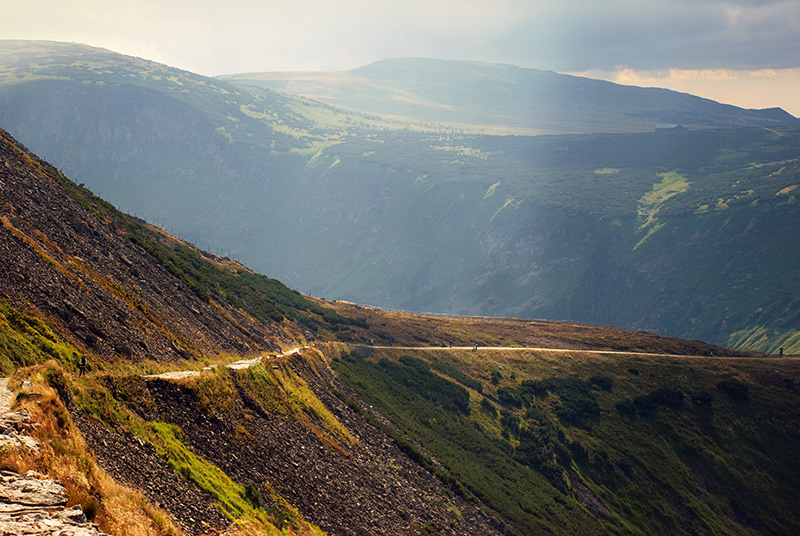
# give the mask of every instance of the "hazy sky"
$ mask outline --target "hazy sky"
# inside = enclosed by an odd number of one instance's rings
[[[393,0],[31,0],[17,1],[2,0],[1,39],[38,39],[79,42],[149,59],[206,75],[259,71],[346,70],[384,58],[419,56],[446,59],[470,59],[581,74],[630,84],[667,87],[746,107],[781,107],[800,117],[800,0]]]

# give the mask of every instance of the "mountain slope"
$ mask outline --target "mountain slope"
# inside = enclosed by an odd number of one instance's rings
[[[0,277],[0,294],[13,304],[27,304],[27,313],[41,316],[74,344],[102,360],[120,353],[135,361],[147,359],[167,360],[225,352],[257,351],[275,347],[274,337],[292,338],[290,331],[270,333],[270,327],[248,319],[243,311],[238,311],[222,301],[203,299],[152,259],[143,248],[125,237],[132,231],[151,236],[153,241],[170,240],[132,219],[124,219],[108,205],[68,182],[57,170],[35,159],[3,131],[2,136],[3,177],[2,252],[5,266]],[[208,338],[196,339],[193,333],[208,330]]]
[[[385,60],[344,72],[324,73],[248,73],[222,76],[217,78],[237,83],[268,88],[305,96],[357,111],[402,118],[412,124],[443,124],[482,132],[527,134],[550,133],[651,132],[658,123],[681,124],[693,128],[749,126],[771,126],[796,122],[795,118],[781,110],[747,110],[664,89],[632,87],[551,72],[505,65],[412,58]]]
[[[5,128],[72,176],[81,176],[91,188],[127,211],[168,226],[194,242],[217,252],[237,240],[231,238],[260,226],[277,227],[280,222],[272,217],[270,200],[279,202],[305,163],[305,155],[346,137],[348,129],[386,125],[357,115],[340,113],[326,106],[264,90],[242,88],[163,65],[82,45],[44,42],[1,41],[0,50],[0,117]],[[175,227],[174,213],[179,215],[180,227]]]
[[[797,532],[796,463],[787,448],[798,441],[797,419],[790,409],[798,398],[794,385],[798,370],[795,362],[761,362],[754,360],[695,359],[614,355],[607,359],[577,350],[567,352],[442,349],[437,352],[387,349],[343,355],[331,364],[343,381],[402,430],[423,444],[465,487],[503,515],[518,534],[785,534]],[[438,386],[434,397],[425,386]]]
[[[5,448],[0,455],[0,466],[20,472],[35,468],[65,483],[71,503],[80,505],[106,530],[118,535],[227,533],[316,535],[326,531],[342,534],[417,534],[417,528],[448,520],[441,534],[473,533],[500,534],[500,526],[474,504],[451,496],[440,480],[409,459],[384,436],[358,419],[332,392],[336,385],[318,351],[309,348],[242,372],[224,366],[235,358],[277,355],[279,349],[303,344],[347,326],[368,327],[364,321],[344,316],[234,262],[205,253],[137,219],[121,213],[27,151],[4,131],[0,131],[0,244],[4,269],[0,275],[0,367],[20,392],[15,399],[37,420],[31,432],[44,447],[38,450]],[[196,374],[173,385],[152,372],[191,368]],[[78,358],[87,355],[90,373],[77,375]],[[135,490],[123,490],[111,477]]]
[[[22,473],[32,468],[65,483],[70,504],[78,504],[105,531],[116,536],[207,534],[383,535],[538,534],[788,534],[797,530],[797,465],[793,457],[800,438],[795,408],[800,372],[796,360],[747,355],[702,343],[616,329],[554,322],[410,315],[306,298],[227,259],[217,258],[117,210],[69,180],[0,130],[0,227],[3,267],[0,285],[0,367],[11,375],[17,408],[37,424],[27,431],[40,441],[40,450],[0,448],[0,467]],[[226,367],[231,361],[256,355],[264,359],[248,368]],[[74,367],[79,354],[89,355],[90,371],[82,376]],[[152,373],[182,369],[196,373],[172,380]],[[277,348],[307,345],[279,355]],[[141,340],[149,349],[145,356],[136,350]],[[323,342],[321,336],[352,342]]]
[[[312,245],[333,269],[316,275],[313,260],[287,249],[283,255],[297,284],[303,281],[309,293],[408,310],[574,320],[596,324],[624,326],[724,343],[732,333],[762,325],[759,350],[797,352],[797,272],[788,267],[800,262],[792,235],[800,230],[793,195],[799,178],[800,130],[773,132],[755,129],[718,132],[560,137],[510,138],[482,137],[393,139],[391,145],[366,142],[329,147],[312,163],[292,203],[304,216],[293,225],[293,240]]]

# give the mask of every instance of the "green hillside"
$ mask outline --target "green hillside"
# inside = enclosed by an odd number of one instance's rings
[[[779,535],[796,533],[799,528],[796,488],[798,468],[790,446],[798,442],[800,431],[791,408],[797,401],[797,368],[795,363],[745,359],[705,359],[632,356],[621,353],[602,357],[576,351],[565,354],[532,351],[458,350],[423,351],[381,349],[366,357],[358,353],[343,355],[331,363],[344,382],[441,463],[442,478],[460,495],[479,498],[508,522],[510,534],[674,534]]]
[[[796,237],[800,231],[795,202],[799,177],[800,129],[790,126],[655,133],[547,136],[493,136],[460,134],[449,125],[394,123],[270,90],[240,86],[77,44],[3,42],[0,46],[0,118],[12,134],[121,209],[139,215],[221,256],[231,256],[308,294],[408,310],[572,320],[639,329],[771,352],[800,353]],[[404,74],[386,62],[357,71],[391,86]],[[458,63],[464,77],[493,67]],[[437,62],[425,63],[431,77]]]

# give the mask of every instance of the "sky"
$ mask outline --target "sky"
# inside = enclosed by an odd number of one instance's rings
[[[344,71],[385,58],[420,57],[505,63],[603,79],[625,84],[669,88],[748,108],[780,107],[800,117],[800,0],[277,0],[0,0],[3,16],[0,20],[0,39],[27,39],[78,42],[144,58],[209,76],[257,71]]]

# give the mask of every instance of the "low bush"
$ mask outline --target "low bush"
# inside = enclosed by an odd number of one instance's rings
[[[603,375],[596,375],[589,378],[587,382],[590,387],[610,392],[613,388],[613,381],[610,377]]]
[[[691,397],[692,401],[695,405],[708,406],[712,404],[713,398],[711,394],[705,391],[703,391],[695,394]]]
[[[487,398],[483,398],[481,402],[481,409],[487,413],[491,415],[495,416],[499,413],[496,408]]]
[[[463,385],[480,393],[483,393],[483,385],[478,381],[471,378],[452,365],[447,364],[435,361],[431,365],[432,369],[449,376]]]
[[[747,400],[749,397],[749,386],[741,381],[734,379],[721,380],[717,385],[718,389],[724,392],[734,400],[741,401]]]
[[[620,401],[615,406],[619,413],[626,416],[633,416],[638,413],[641,414],[647,414],[655,412],[661,406],[674,408],[675,409],[682,407],[684,403],[684,393],[678,387],[669,387],[663,386],[645,395],[641,395],[634,398]]]
[[[519,396],[519,392],[517,389],[509,387],[500,387],[497,391],[497,395],[500,402],[508,406],[511,406],[517,408],[521,408],[523,404],[523,399]]]
[[[678,408],[682,406],[684,402],[684,394],[679,388],[671,387],[661,387],[648,394],[636,397],[633,400],[634,405],[641,411],[648,411],[657,409],[660,405],[674,408]]]
[[[430,402],[441,407],[445,410],[469,414],[469,394],[467,390],[454,382],[445,379],[431,372],[430,367],[426,361],[409,356],[402,356],[399,363],[394,363],[385,359],[379,361],[378,366],[385,371],[398,382],[406,386]]]
[[[631,399],[626,399],[616,403],[615,407],[620,414],[627,416],[632,416],[636,414],[637,408]]]
[[[543,397],[550,393],[556,394],[560,399],[561,403],[556,410],[556,413],[562,420],[577,424],[584,422],[588,417],[600,415],[600,408],[588,382],[575,377],[564,377],[562,378],[550,378],[538,381],[524,381],[520,389],[526,394],[530,393],[537,397]]]

